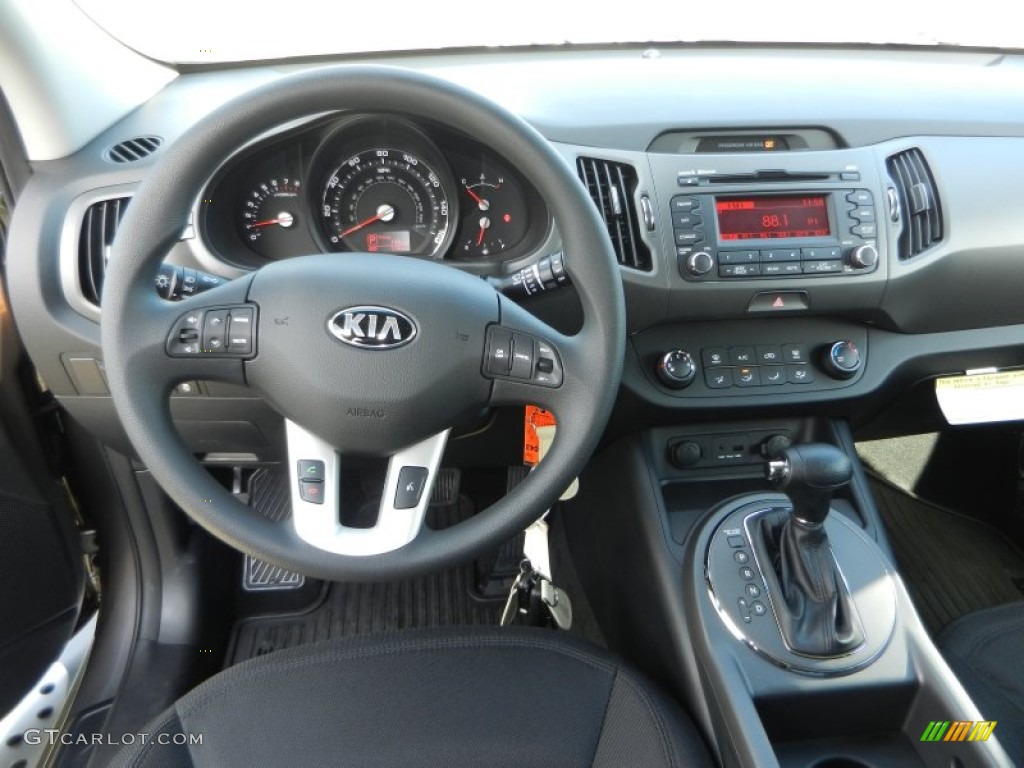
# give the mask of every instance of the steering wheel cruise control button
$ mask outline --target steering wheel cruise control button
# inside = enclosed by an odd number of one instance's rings
[[[532,339],[522,334],[513,334],[512,359],[510,375],[514,378],[528,379],[532,377],[535,359],[534,344]]]
[[[417,507],[424,490],[428,476],[428,469],[424,467],[410,466],[403,466],[400,471],[395,495],[394,504],[394,509],[411,509]]]
[[[511,369],[513,336],[508,330],[493,328],[488,336],[488,340],[485,365],[487,373],[495,375],[505,376],[509,375]]]

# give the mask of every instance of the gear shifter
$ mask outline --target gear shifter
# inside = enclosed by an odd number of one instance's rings
[[[852,465],[842,450],[826,444],[802,444],[783,450],[779,458],[768,463],[768,478],[792,501],[792,512],[778,511],[763,517],[758,523],[752,542],[762,563],[771,565],[765,569],[783,637],[790,649],[799,654],[817,657],[834,657],[853,651],[865,641],[849,591],[836,564],[824,525],[833,495],[850,481]]]

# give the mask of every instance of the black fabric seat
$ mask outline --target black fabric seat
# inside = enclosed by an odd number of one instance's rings
[[[481,628],[396,634],[299,647],[258,658],[222,672],[185,696],[151,725],[146,745],[140,741],[120,754],[114,765],[166,768],[181,766],[521,766],[700,766],[713,764],[699,735],[677,705],[615,657],[565,635],[543,630]],[[175,745],[182,735],[202,738],[202,745]]]
[[[976,612],[962,617],[948,626],[937,638],[938,646],[985,719],[999,722],[994,734],[1009,755],[1024,756],[1024,672],[1019,661],[1024,657],[1024,602],[1016,602]]]

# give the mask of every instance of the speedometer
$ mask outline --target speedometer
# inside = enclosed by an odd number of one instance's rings
[[[334,250],[399,253],[434,257],[443,254],[453,236],[449,199],[438,172],[424,160],[406,151],[376,147],[351,156],[328,175],[323,191],[320,211],[327,244]]]

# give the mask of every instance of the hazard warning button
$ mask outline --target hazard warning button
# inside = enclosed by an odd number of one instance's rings
[[[787,312],[804,311],[810,309],[808,294],[804,291],[776,291],[774,292],[766,292],[755,295],[748,306],[747,311],[753,313]]]

